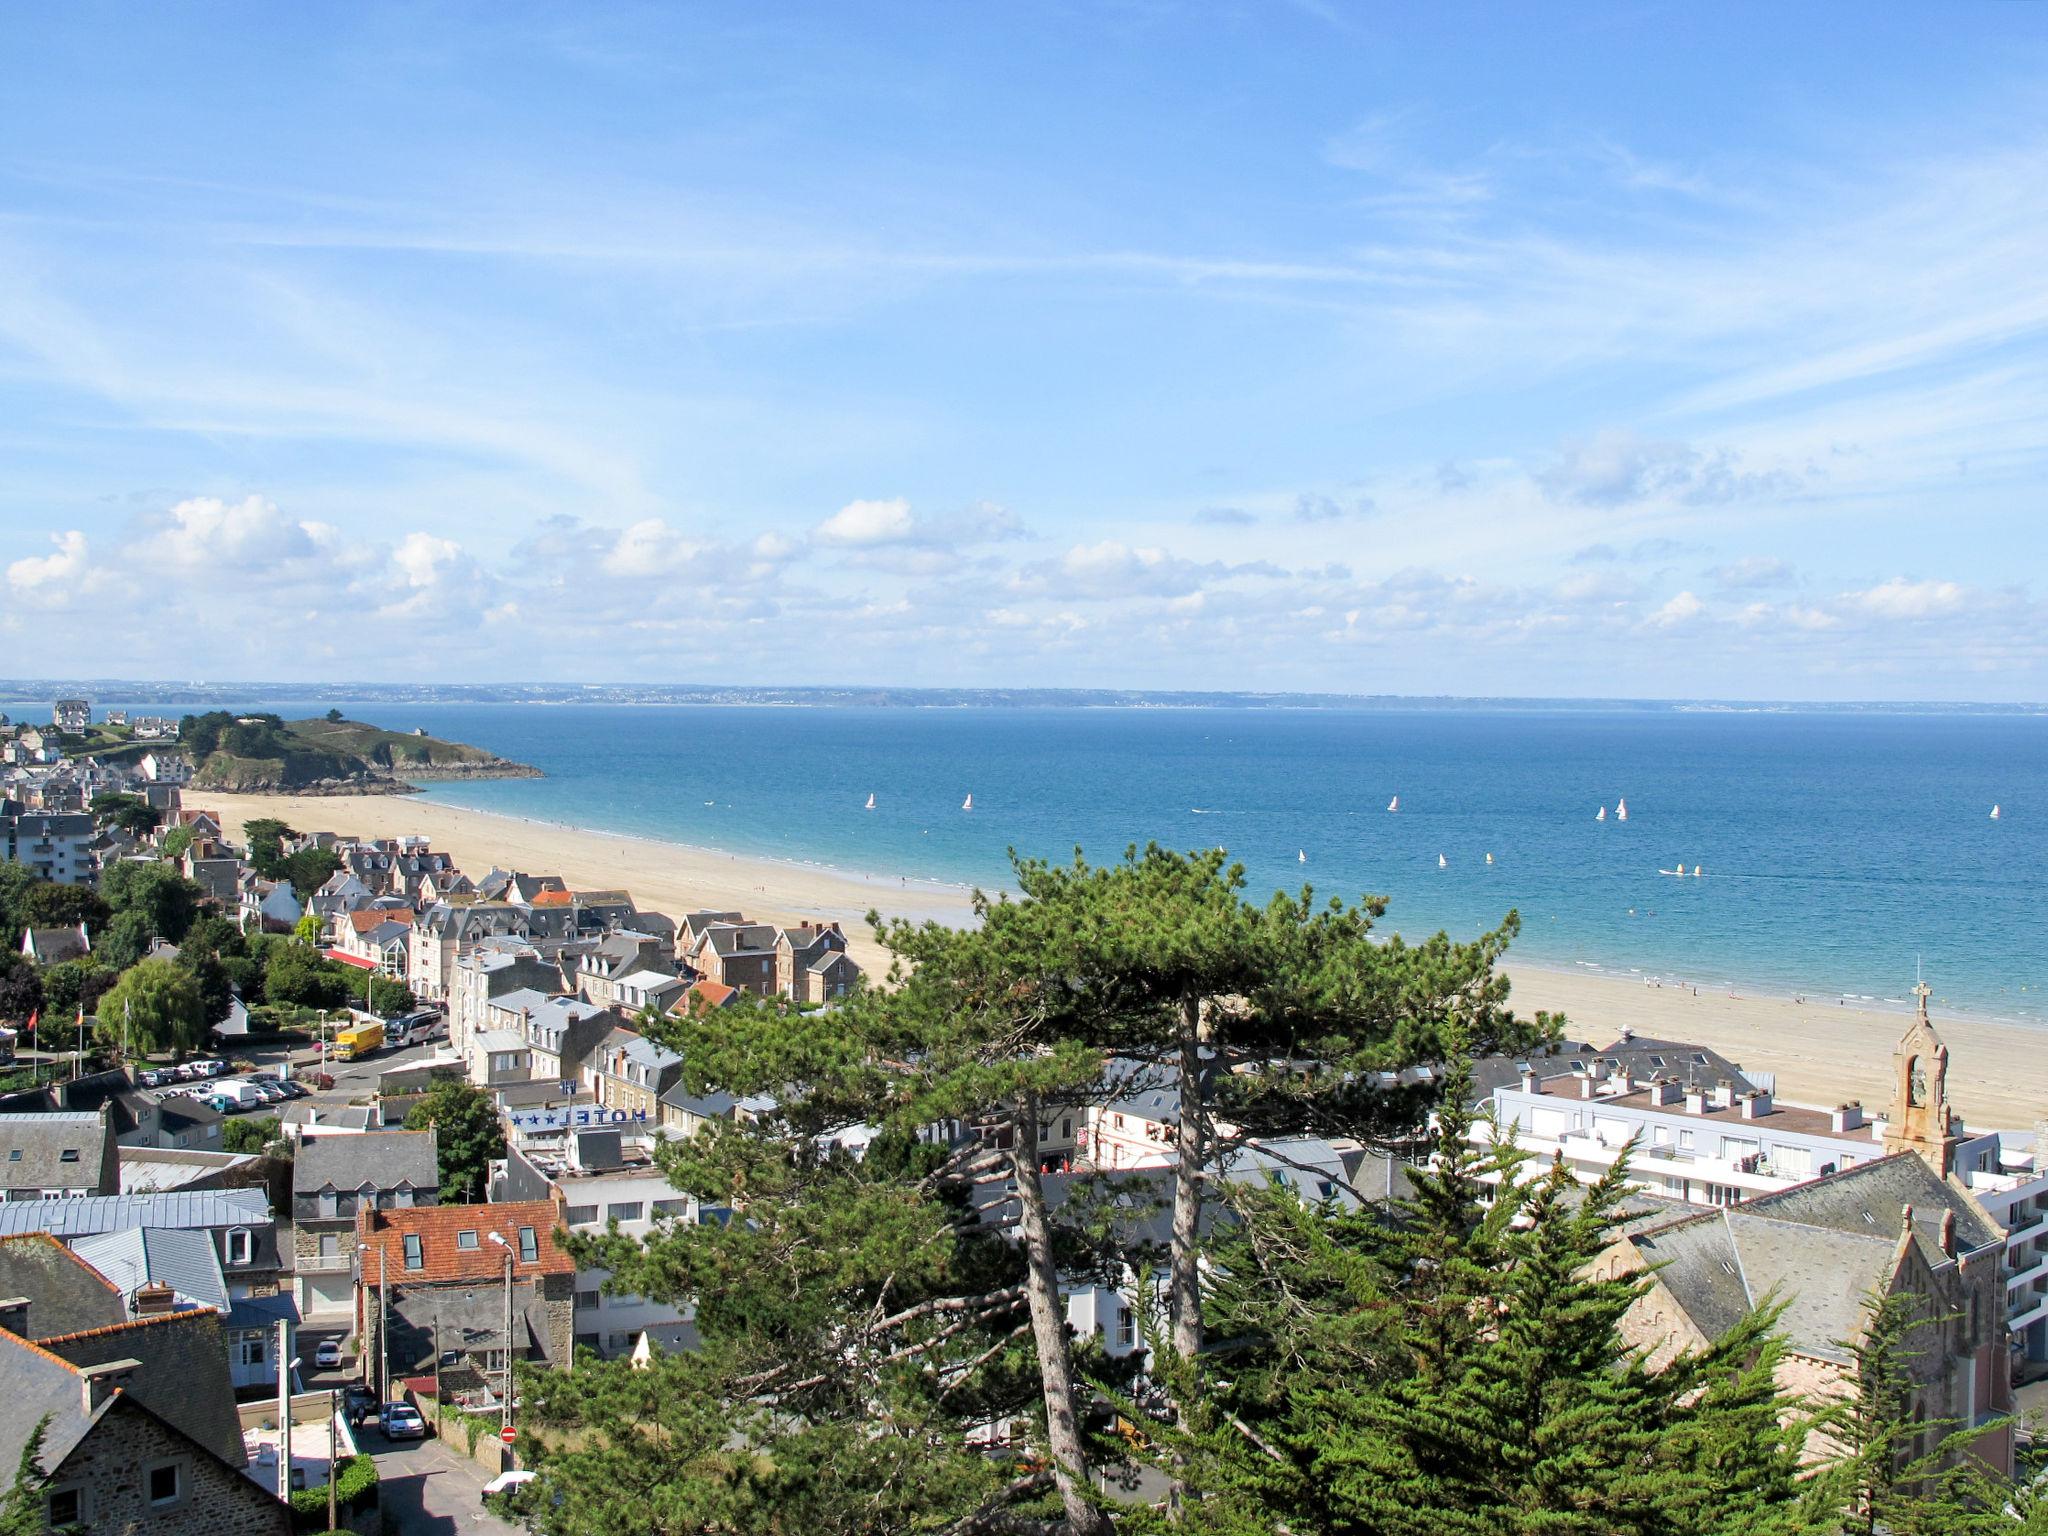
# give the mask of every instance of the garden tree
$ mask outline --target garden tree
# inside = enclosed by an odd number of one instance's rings
[[[417,1006],[417,997],[407,985],[378,973],[368,973],[367,1006],[369,1010],[387,1016],[409,1012]]]
[[[323,936],[324,925],[319,917],[310,911],[300,917],[294,928],[294,936],[297,941],[310,947],[317,946]]]
[[[965,1185],[947,1177],[948,1152],[886,1129],[857,1157],[839,1146],[845,1113],[887,1070],[835,1037],[826,1020],[763,1006],[719,1011],[722,1022],[743,1011],[758,1046],[730,1091],[745,1092],[799,1069],[808,1088],[779,1094],[755,1122],[714,1121],[691,1140],[661,1142],[656,1157],[672,1185],[734,1215],[729,1221],[663,1223],[644,1243],[618,1234],[568,1238],[578,1263],[610,1269],[609,1289],[696,1305],[700,1349],[658,1358],[651,1367],[580,1361],[565,1391],[552,1380],[526,1421],[573,1431],[537,1450],[544,1488],[527,1506],[539,1529],[565,1536],[618,1532],[870,1532],[995,1530],[1014,1514],[1043,1515],[1049,1472],[1004,1466],[971,1440],[971,1427],[1026,1415],[1039,1394],[1023,1300],[1022,1267],[1015,1248],[979,1218]],[[605,1495],[606,1486],[632,1490],[629,1502]]]
[[[125,970],[143,957],[156,934],[148,913],[136,908],[117,912],[94,941],[93,954],[104,966],[117,972]]]
[[[280,1138],[280,1120],[275,1115],[251,1119],[231,1119],[224,1125],[222,1137],[222,1150],[229,1153],[264,1153],[277,1145],[289,1152],[289,1143]]]
[[[326,960],[309,946],[293,940],[265,945],[262,993],[267,1001],[323,1009],[341,1007],[349,997],[348,980],[341,968]]]
[[[169,959],[145,959],[125,972],[97,1005],[101,1042],[118,1048],[125,1039],[131,1055],[171,1051],[182,1055],[200,1047],[207,1027],[199,985],[190,972]]]
[[[281,844],[284,839],[298,836],[286,822],[273,818],[252,818],[244,824],[243,833],[248,849],[249,864],[257,874],[267,879],[281,879],[286,856]]]
[[[504,1142],[496,1107],[490,1095],[463,1080],[436,1082],[409,1111],[404,1124],[408,1130],[435,1129],[438,1158],[440,1200],[444,1203],[466,1203],[485,1199],[489,1162],[504,1156]]]
[[[44,1013],[47,1020],[68,1019],[80,1011],[92,1012],[116,979],[116,974],[100,965],[89,955],[45,968],[41,978],[45,999]]]
[[[140,837],[155,829],[159,824],[159,814],[143,797],[118,793],[100,796],[93,801],[92,810],[97,825],[103,828],[115,827]]]
[[[223,960],[202,950],[188,954],[182,947],[176,962],[191,974],[200,992],[202,1018],[209,1027],[223,1022],[228,1016],[234,1000],[234,983]]]
[[[41,1464],[51,1415],[46,1413],[35,1424],[23,1444],[12,1481],[0,1497],[0,1536],[43,1536],[47,1529],[45,1497],[49,1476]]]
[[[7,860],[0,860],[0,935],[10,945],[18,943],[20,933],[29,923],[28,894],[37,883],[26,866]]]
[[[0,950],[0,1019],[20,1021],[44,1008],[45,1000],[42,979],[35,964],[26,957],[13,950]]]
[[[175,944],[182,940],[199,911],[200,889],[167,863],[154,860],[121,860],[101,876],[101,891],[112,913],[139,912],[147,918],[151,935]]]
[[[181,942],[181,953],[205,953],[221,958],[246,955],[249,951],[246,937],[234,922],[216,913],[203,911],[194,921]]]
[[[337,707],[328,709],[324,718],[331,723],[342,723],[345,718],[340,709]]]
[[[178,825],[165,832],[158,844],[161,853],[165,859],[174,861],[182,858],[189,849],[192,842],[192,832],[188,826]]]
[[[1220,849],[1184,855],[1153,845],[1106,866],[1090,867],[1079,852],[1068,866],[1012,858],[1019,900],[976,898],[977,933],[1030,995],[1027,1032],[1011,1035],[1017,1050],[1074,1042],[1120,1057],[1125,1081],[1164,1069],[1180,1098],[1168,1304],[1173,1349],[1190,1360],[1202,1347],[1199,1232],[1204,1186],[1221,1154],[1215,1121],[1220,1107],[1247,1132],[1271,1135],[1300,1130],[1363,1137],[1410,1131],[1428,1107],[1427,1090],[1381,1090],[1378,1073],[1447,1059],[1455,1041],[1476,1054],[1523,1048],[1556,1031],[1548,1014],[1520,1020],[1507,1008],[1508,984],[1495,965],[1519,925],[1512,911],[1498,930],[1462,945],[1441,934],[1417,946],[1372,935],[1384,898],[1316,906],[1312,891],[1278,892],[1261,908],[1244,900],[1245,872]],[[961,951],[940,924],[881,926],[884,944],[921,970]]]
[[[279,877],[289,879],[295,892],[302,901],[309,899],[329,877],[342,867],[340,859],[331,849],[315,846],[299,850],[283,860]]]
[[[1815,1536],[1833,1526],[1825,1492],[1800,1477],[1801,1413],[1777,1388],[1776,1307],[1757,1307],[1713,1345],[1655,1370],[1622,1340],[1620,1321],[1649,1280],[1598,1266],[1629,1184],[1625,1160],[1591,1188],[1580,1189],[1561,1163],[1526,1185],[1515,1182],[1516,1153],[1467,1148],[1459,1116],[1443,1116],[1434,1171],[1413,1171],[1416,1196],[1388,1211],[1334,1217],[1277,1190],[1234,1189],[1239,1217],[1216,1259],[1222,1274],[1211,1301],[1222,1351],[1193,1362],[1166,1357],[1179,1400],[1191,1405],[1182,1427],[1161,1432],[1193,1494],[1183,1518],[1194,1531],[1249,1533],[1283,1527],[1301,1536]],[[1478,1198],[1489,1174],[1502,1180],[1491,1205]]]
[[[22,926],[63,927],[84,923],[91,934],[104,926],[110,915],[109,906],[99,893],[87,887],[36,881],[28,888],[23,901]]]

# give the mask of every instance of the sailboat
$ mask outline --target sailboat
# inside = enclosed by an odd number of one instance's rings
[[[875,794],[871,792],[866,800],[864,808],[871,811],[876,808],[876,799]]]
[[[1444,855],[1440,854],[1438,861],[1438,867],[1441,869],[1447,867],[1447,860]]]
[[[1994,804],[1990,812],[1990,819],[1995,821],[2001,819],[2001,810],[1999,804]]]
[[[1596,816],[1596,821],[1604,822],[1607,818],[1607,808],[1602,804]]]
[[[1398,813],[1400,806],[1399,796],[1395,795],[1390,801],[1387,810],[1390,813]]]
[[[1691,873],[1695,877],[1700,877],[1703,873],[1703,866],[1696,863]]]
[[[1661,875],[1683,877],[1688,873],[1681,860],[1675,869],[1661,869],[1657,872]]]
[[[1625,799],[1622,799],[1617,802],[1616,813],[1616,820],[1624,822],[1628,819],[1628,814]]]
[[[1494,857],[1489,851],[1485,856],[1485,863],[1489,866],[1494,865]]]
[[[1306,859],[1305,850],[1298,850],[1298,862],[1305,863]]]
[[[964,812],[973,810],[973,796],[971,792],[966,795],[961,808]]]

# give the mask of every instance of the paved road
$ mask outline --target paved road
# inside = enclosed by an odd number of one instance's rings
[[[388,1442],[376,1429],[365,1426],[358,1438],[377,1463],[385,1530],[389,1536],[519,1536],[523,1529],[483,1511],[480,1493],[491,1475],[481,1466],[430,1438],[415,1442]]]

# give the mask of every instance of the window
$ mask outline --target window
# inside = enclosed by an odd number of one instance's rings
[[[52,1491],[48,1496],[47,1506],[48,1524],[55,1528],[81,1524],[83,1510],[81,1490],[73,1488]]]
[[[614,1332],[607,1335],[606,1347],[609,1353],[618,1353],[630,1349],[632,1345],[632,1335],[624,1332]]]
[[[1678,1144],[1682,1150],[1690,1150],[1694,1148],[1694,1132],[1689,1129],[1681,1129],[1679,1133]]]
[[[227,1261],[230,1266],[251,1264],[254,1256],[252,1231],[245,1228],[233,1228],[228,1231],[226,1243]]]
[[[631,1201],[610,1203],[606,1208],[607,1219],[624,1222],[641,1220],[644,1215],[644,1202]]]
[[[652,1202],[652,1212],[657,1217],[688,1217],[689,1203],[687,1199],[665,1199]]]
[[[23,1157],[23,1151],[20,1147],[10,1148],[8,1159],[11,1162],[20,1162]]]
[[[1060,1133],[1062,1139],[1071,1140],[1073,1135],[1073,1122],[1071,1116],[1063,1118],[1061,1122]]]
[[[535,1229],[531,1227],[521,1227],[518,1234],[519,1256],[522,1262],[533,1263],[538,1261],[538,1249]]]
[[[1117,1325],[1117,1342],[1120,1347],[1130,1348],[1135,1346],[1137,1333],[1134,1313],[1127,1307],[1120,1307]]]
[[[567,1206],[565,1212],[565,1220],[568,1225],[575,1226],[593,1223],[598,1219],[598,1207],[594,1205]]]
[[[155,1507],[176,1503],[181,1493],[181,1467],[175,1462],[151,1468],[148,1474],[148,1491],[150,1503]]]
[[[479,1237],[477,1232],[473,1230],[463,1230],[457,1232],[457,1246],[459,1250],[476,1250],[479,1246]]]
[[[74,1164],[80,1162],[80,1151],[75,1148],[67,1148],[60,1151],[60,1162]]]
[[[406,1270],[419,1270],[424,1268],[423,1241],[419,1234],[406,1234],[403,1238],[403,1263]]]
[[[240,1337],[239,1348],[239,1363],[245,1366],[259,1366],[265,1363],[267,1356],[265,1336],[260,1332],[244,1332]]]

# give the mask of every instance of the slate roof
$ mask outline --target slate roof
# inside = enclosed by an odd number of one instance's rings
[[[78,1111],[48,1111],[0,1115],[0,1187],[13,1189],[82,1188],[97,1190],[118,1185],[117,1171],[106,1166],[111,1139],[106,1121],[97,1113]]]
[[[307,1135],[301,1139],[293,1166],[293,1194],[316,1194],[328,1186],[338,1191],[359,1190],[366,1184],[380,1190],[394,1190],[408,1184],[416,1190],[439,1189],[436,1133],[431,1129],[423,1131],[380,1131],[334,1136]]]
[[[126,1392],[144,1407],[173,1424],[233,1466],[242,1467],[246,1458],[219,1315],[208,1308],[166,1314],[39,1340],[42,1349],[76,1366],[91,1366],[130,1358],[140,1363],[125,1383]]]
[[[1969,1196],[1940,1178],[1915,1153],[1899,1153],[1728,1208],[1633,1232],[1624,1239],[1657,1271],[1658,1282],[1707,1338],[1717,1340],[1769,1295],[1788,1303],[1781,1326],[1792,1349],[1831,1361],[1852,1358],[1843,1346],[1862,1326],[1862,1297],[1883,1285],[1898,1249],[1906,1206],[1912,1206],[1914,1238],[1931,1264],[1952,1263],[1941,1251],[1938,1238],[1944,1213],[1955,1214],[1957,1249],[1964,1253],[2003,1242],[2003,1235]]]
[[[231,1302],[210,1235],[202,1229],[131,1228],[77,1239],[72,1250],[129,1298],[144,1284],[168,1284],[184,1303],[226,1311]]]
[[[26,1324],[29,1338],[115,1324],[127,1317],[121,1294],[113,1284],[70,1249],[47,1233],[27,1233],[0,1239],[0,1296],[25,1298],[30,1302]]]
[[[30,928],[24,933],[23,954],[32,954],[41,965],[51,966],[89,953],[90,943],[82,924],[68,927]]]
[[[16,1201],[0,1203],[0,1235],[41,1231],[66,1239],[138,1226],[219,1228],[249,1226],[270,1229],[273,1220],[267,1195],[260,1189],[220,1191],[188,1191],[134,1195],[115,1195],[44,1201]]]
[[[1621,1039],[1593,1054],[1576,1058],[1604,1076],[1618,1066],[1638,1081],[1657,1076],[1679,1080],[1684,1086],[1711,1089],[1726,1080],[1739,1095],[1758,1086],[1743,1074],[1739,1066],[1707,1046],[1638,1036]]]

